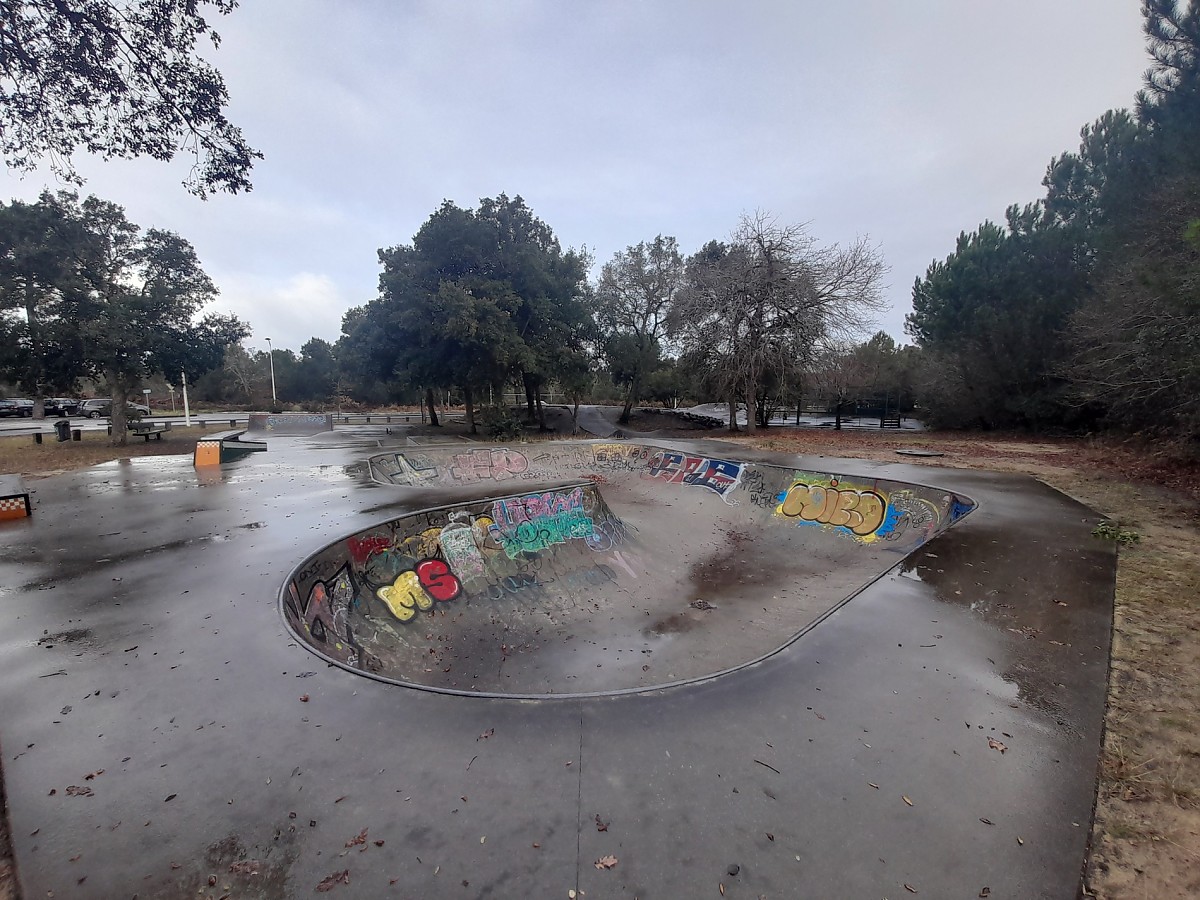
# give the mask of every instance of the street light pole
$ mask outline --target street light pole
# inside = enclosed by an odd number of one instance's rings
[[[273,362],[273,346],[270,338],[266,336],[265,340],[268,344],[269,350],[270,372],[272,391],[272,397],[273,407],[278,405],[276,390],[276,386]]]

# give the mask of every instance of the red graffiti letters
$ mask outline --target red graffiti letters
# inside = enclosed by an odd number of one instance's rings
[[[451,572],[448,566],[444,561],[437,559],[426,559],[417,563],[415,570],[421,585],[429,595],[438,601],[447,602],[456,598],[462,593],[462,588],[458,578]]]
[[[352,558],[357,564],[362,565],[372,554],[390,547],[392,542],[389,538],[381,535],[373,535],[361,539],[352,537],[347,540],[348,548]]]

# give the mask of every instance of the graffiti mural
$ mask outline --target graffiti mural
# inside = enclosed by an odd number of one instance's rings
[[[443,556],[448,564],[468,590],[477,590],[486,585],[486,564],[481,550],[477,543],[477,531],[472,525],[461,521],[448,523],[441,529],[439,540]]]
[[[799,519],[803,523],[826,525],[843,528],[861,538],[875,534],[885,522],[888,501],[874,490],[840,483],[835,477],[823,483],[796,482],[787,491],[777,510],[782,516]]]
[[[492,512],[493,523],[489,530],[510,558],[526,553],[537,552],[573,539],[586,539],[594,533],[593,521],[583,506],[583,489],[578,487],[568,493],[551,492],[495,501]]]
[[[461,584],[443,560],[425,559],[417,563],[414,569],[400,573],[391,584],[378,588],[375,594],[398,620],[406,622],[414,618],[418,610],[427,611],[432,609],[434,602],[448,602],[458,597],[462,592]]]
[[[658,451],[647,462],[643,477],[704,487],[725,499],[737,487],[742,471],[742,464],[731,461],[698,457],[672,451]]]
[[[888,518],[884,525],[889,540],[897,539],[910,529],[920,532],[927,537],[933,533],[941,522],[941,514],[937,506],[928,500],[918,497],[910,490],[897,490],[890,495]],[[893,528],[886,528],[890,523]]]
[[[524,454],[518,451],[504,448],[479,449],[460,454],[455,454],[449,471],[452,478],[457,482],[472,483],[487,479],[502,481],[509,480],[529,471],[529,463]]]

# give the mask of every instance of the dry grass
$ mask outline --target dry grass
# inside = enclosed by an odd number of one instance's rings
[[[71,441],[58,443],[52,435],[44,435],[42,444],[36,444],[32,435],[6,436],[0,438],[0,474],[19,474],[29,477],[43,477],[83,468],[115,459],[170,455],[191,455],[199,437],[206,433],[213,433],[216,429],[174,427],[160,439],[147,440],[132,435],[124,448],[111,446],[111,437],[103,431],[83,431],[79,442]]]

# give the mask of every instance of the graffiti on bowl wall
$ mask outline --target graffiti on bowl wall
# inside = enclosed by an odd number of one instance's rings
[[[622,571],[634,571],[621,551],[630,541],[631,531],[604,503],[593,485],[539,492],[474,503],[463,509],[423,512],[352,536],[307,563],[290,584],[284,606],[325,650],[358,653],[349,619],[351,610],[404,623],[468,595],[498,599],[508,595],[535,596],[553,581],[565,587],[595,586],[616,578],[612,566],[575,559],[559,563],[547,551],[576,541],[585,554],[610,561]]]

